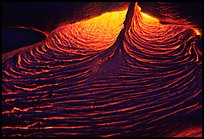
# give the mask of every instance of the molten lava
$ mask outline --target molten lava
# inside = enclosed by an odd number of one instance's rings
[[[47,37],[45,41],[7,53],[3,54],[2,65],[2,128],[3,136],[21,136],[28,137],[32,136],[43,137],[70,136],[106,137],[115,136],[154,136],[158,137],[189,136],[202,136],[202,127],[200,123],[202,114],[201,96],[202,92],[202,52],[198,46],[197,35],[202,35],[190,25],[163,24],[157,19],[145,13],[141,12],[141,9],[136,2],[133,9],[116,12],[109,12],[97,17],[83,21],[59,27],[52,31]],[[125,19],[130,22],[124,22]],[[189,130],[192,134],[187,133]]]
[[[102,50],[106,49],[112,45],[116,40],[116,39],[120,32],[123,27],[123,22],[124,22],[127,11],[127,9],[122,11],[116,12],[109,12],[97,17],[83,21],[72,24],[69,24],[65,26],[60,27],[53,31],[52,32],[48,37],[46,42],[50,47],[53,46],[57,46],[61,47],[58,49],[65,49],[76,48],[92,50]]]
[[[147,14],[141,12],[141,14],[143,22],[150,23],[159,23],[159,20]]]
[[[197,35],[201,35],[201,33],[198,29],[194,29],[194,30],[196,34]]]

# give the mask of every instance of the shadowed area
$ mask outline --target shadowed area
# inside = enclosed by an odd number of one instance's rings
[[[42,33],[32,30],[25,29],[19,28],[3,28],[2,31],[2,41],[3,39],[2,46],[2,53],[4,53],[9,52],[18,48],[21,48],[22,46],[26,46],[34,44],[43,40],[47,37]]]
[[[145,2],[138,2],[138,4],[142,9],[143,12],[148,13],[153,16],[157,18],[162,22],[165,24],[179,24],[181,25],[186,24],[190,24],[194,25],[199,28],[202,28],[202,3],[200,2],[159,2],[148,2],[148,4]]]

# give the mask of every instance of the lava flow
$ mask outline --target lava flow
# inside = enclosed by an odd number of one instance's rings
[[[48,37],[46,41],[47,47],[48,45],[51,50],[53,46],[57,46],[57,49],[66,50],[70,51],[70,49],[76,49],[97,50],[102,50],[106,49],[112,45],[116,40],[116,39],[120,32],[123,27],[123,22],[125,19],[126,14],[127,10],[122,10],[124,11],[106,13],[100,16],[84,21],[79,22],[74,24],[69,24],[65,26],[60,27],[53,31],[51,33]]]
[[[2,65],[2,130],[3,136],[44,137],[73,136],[104,137],[117,136],[157,137],[190,136],[202,136],[201,116],[202,114],[201,96],[202,90],[202,52],[198,46],[199,37],[203,34],[191,25],[162,24],[159,19],[142,12],[140,7],[136,4],[130,4],[129,9],[115,12],[109,12],[99,16],[72,24],[68,24],[57,28],[50,33],[45,40],[34,45],[28,46],[3,54]]]

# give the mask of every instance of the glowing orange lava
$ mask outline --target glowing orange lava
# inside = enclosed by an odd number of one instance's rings
[[[108,12],[97,17],[83,21],[72,24],[69,24],[65,26],[60,27],[53,31],[48,37],[47,42],[49,46],[57,45],[59,49],[64,49],[68,46],[67,45],[71,46],[75,48],[79,48],[95,50],[100,50],[105,49],[111,46],[115,41],[121,30],[124,26],[123,23],[125,19],[127,11],[127,8],[126,10],[115,12]]]
[[[198,29],[194,29],[194,30],[196,34],[197,35],[201,35],[201,33]]]
[[[159,20],[145,13],[141,12],[141,15],[144,22],[149,23],[159,23]]]
[[[59,27],[54,30],[47,36],[46,40],[33,45],[20,48],[2,55],[3,58],[2,63],[2,131],[5,136],[23,136],[27,137],[32,136],[40,137],[71,136],[97,136],[101,137],[122,136],[139,136],[146,137],[151,136],[160,137],[173,136],[177,137],[202,136],[201,132],[202,126],[190,122],[193,117],[197,123],[199,121],[191,115],[198,112],[202,109],[201,100],[202,88],[201,84],[202,78],[202,52],[199,48],[198,43],[200,43],[197,35],[202,34],[199,30],[190,25],[172,24],[162,24],[159,19],[142,12],[140,8],[136,2],[131,12],[126,10],[115,12],[108,12],[97,17],[71,24]],[[20,26],[17,28],[26,28]]]

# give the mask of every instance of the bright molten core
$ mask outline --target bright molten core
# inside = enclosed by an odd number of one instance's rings
[[[83,21],[72,24],[69,24],[65,26],[60,27],[56,29],[49,35],[47,39],[47,43],[50,47],[55,46],[59,47],[57,48],[59,49],[65,51],[63,50],[74,48],[72,49],[78,48],[92,50],[101,50],[105,49],[109,47],[114,43],[122,28],[124,27],[123,22],[124,22],[127,11],[127,9],[122,11],[116,12],[109,12],[97,17]]]

